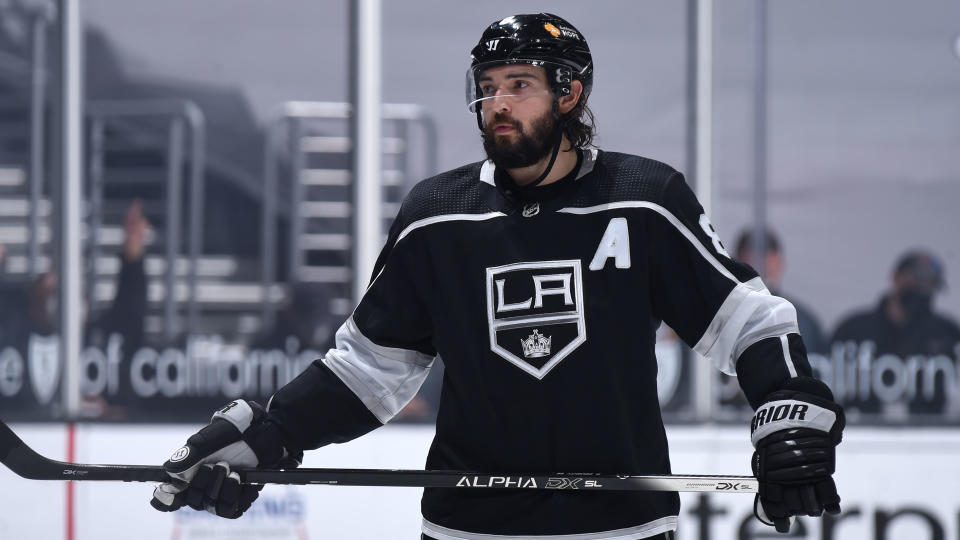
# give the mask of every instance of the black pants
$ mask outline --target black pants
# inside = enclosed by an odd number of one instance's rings
[[[668,531],[666,533],[652,537],[648,537],[642,540],[675,540],[674,532]],[[436,540],[431,537],[425,535],[421,535],[421,540]]]

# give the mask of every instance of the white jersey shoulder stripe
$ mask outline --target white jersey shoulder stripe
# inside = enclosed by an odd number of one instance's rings
[[[689,229],[673,214],[663,206],[647,201],[621,201],[586,207],[569,207],[558,210],[558,212],[579,215],[594,213],[610,210],[629,208],[643,208],[652,210],[662,216],[681,233],[716,270],[735,283],[740,283],[734,275],[728,270],[700,243]]]
[[[694,347],[695,352],[711,359],[718,369],[730,375],[736,375],[736,361],[749,346],[765,338],[784,336],[789,333],[799,333],[795,308],[785,299],[771,295],[759,276],[744,283],[737,279],[677,217],[663,206],[647,201],[620,201],[587,207],[568,207],[557,211],[575,215],[583,215],[617,209],[638,208],[654,211],[668,221],[697,251],[716,271],[736,284]],[[792,374],[797,372],[791,357],[787,355],[785,359],[788,371]]]
[[[415,230],[421,228],[438,223],[453,221],[482,221],[499,217],[506,217],[506,214],[499,212],[490,212],[482,214],[449,214],[430,217],[415,221],[402,230],[394,244],[395,245],[409,234]],[[387,265],[384,265],[377,274],[366,289],[369,290],[383,272]]]
[[[499,212],[489,212],[481,214],[452,214],[440,215],[415,221],[403,229],[399,235],[396,242],[398,242],[404,238],[414,230],[438,223],[453,221],[482,221],[499,217],[506,217],[506,214]]]
[[[434,358],[417,351],[378,345],[362,334],[351,316],[338,330],[335,337],[336,346],[325,355],[322,361],[364,404],[382,423],[388,422],[413,399],[431,369]]]
[[[508,536],[460,531],[441,526],[424,519],[422,525],[422,530],[424,534],[438,540],[504,540],[508,539],[515,540],[635,540],[663,534],[677,529],[678,516],[667,516],[635,527],[592,533],[553,535],[538,535],[534,536],[522,535],[512,535]]]
[[[434,224],[443,222],[454,221],[482,221],[499,217],[505,217],[506,214],[499,212],[491,212],[482,214],[449,214],[436,216],[415,221],[402,230],[394,244],[395,245],[414,230]],[[368,291],[382,274],[387,265],[384,265],[367,287],[364,294]]]

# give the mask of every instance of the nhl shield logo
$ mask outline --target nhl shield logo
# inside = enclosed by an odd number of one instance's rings
[[[487,269],[486,280],[489,335],[491,351],[538,379],[542,379],[561,361],[586,340],[581,265],[579,260],[516,263]]]
[[[46,405],[50,403],[58,387],[60,378],[59,337],[55,335],[51,336],[41,336],[32,333],[29,338],[28,351],[28,363],[30,367],[30,381],[39,405]]]

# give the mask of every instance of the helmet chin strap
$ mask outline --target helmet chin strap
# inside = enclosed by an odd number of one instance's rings
[[[542,183],[547,177],[551,171],[554,165],[559,153],[563,138],[563,131],[567,121],[567,118],[561,118],[558,113],[558,99],[554,98],[552,109],[552,114],[555,121],[555,128],[553,134],[555,141],[550,159],[544,171],[537,179],[530,183],[519,187],[520,191],[535,187]]]

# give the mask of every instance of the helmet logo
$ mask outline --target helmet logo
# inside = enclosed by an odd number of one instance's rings
[[[571,90],[570,85],[572,78],[569,70],[565,68],[557,68],[555,74],[555,82],[560,86],[560,93],[564,96],[570,95]]]
[[[494,51],[497,49],[500,39],[494,39],[496,40],[491,40],[486,43],[487,49],[489,51]]]
[[[561,32],[565,37],[578,40],[582,40],[582,37],[574,29],[564,26],[560,27]]]
[[[555,38],[560,37],[561,31],[557,27],[552,24],[548,22],[544,24],[544,28]]]

